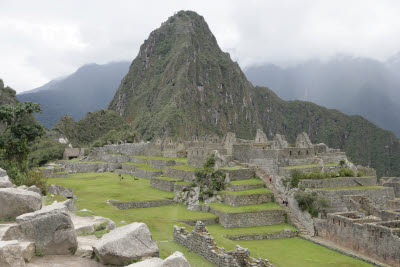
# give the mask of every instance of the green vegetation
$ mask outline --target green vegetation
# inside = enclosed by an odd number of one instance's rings
[[[49,162],[53,160],[62,159],[64,150],[67,146],[66,144],[62,144],[57,141],[49,135],[45,135],[36,139],[34,142],[30,144],[30,152],[28,156],[29,166],[32,167],[38,166],[42,166]]]
[[[52,194],[47,193],[47,195],[43,197],[44,205],[49,205],[53,204],[54,201],[61,202],[62,202],[66,200],[68,199],[63,196],[59,195],[53,195],[55,196],[51,197]]]
[[[181,170],[193,172],[199,171],[201,169],[199,168],[186,165],[180,165],[178,166],[173,166],[169,167],[169,168]]]
[[[158,169],[150,167],[150,165],[148,164],[143,163],[139,163],[125,162],[126,163],[122,163],[124,164],[137,166],[139,170],[140,169],[147,171],[154,172],[159,172],[163,170],[159,169]]]
[[[249,227],[231,228],[225,228],[219,224],[209,225],[208,224],[207,229],[211,232],[216,232],[219,234],[217,235],[226,236],[252,235],[255,234],[265,235],[284,231],[284,229],[290,229],[297,232],[297,228],[291,225],[286,223],[285,223],[280,224],[263,226]]]
[[[196,178],[195,182],[204,192],[200,192],[200,194],[205,192],[206,191],[208,195],[212,195],[213,190],[220,191],[224,189],[225,189],[225,180],[226,174],[219,170],[214,170],[215,162],[214,156],[210,156],[203,165],[203,169],[195,172],[195,176]],[[206,188],[206,190],[205,190],[202,188]]]
[[[322,169],[322,166],[318,164],[307,164],[309,165],[304,165],[290,166],[282,167],[285,169],[296,169],[311,168],[321,167]]]
[[[297,200],[299,207],[302,211],[306,211],[308,212],[314,217],[318,216],[318,214],[322,209],[328,207],[328,202],[324,197],[319,195],[315,192],[307,192],[299,190],[295,192],[295,199]]]
[[[221,191],[222,194],[237,195],[245,195],[262,194],[270,194],[271,192],[271,190],[267,188],[259,188],[255,189],[246,190],[238,191]]]
[[[14,184],[19,185],[28,185],[26,186],[37,185],[44,193],[46,189],[42,185],[46,183],[41,174],[34,171],[28,171],[28,157],[30,149],[28,144],[44,134],[44,128],[33,119],[33,114],[41,111],[40,105],[29,102],[21,103],[18,102],[13,105],[10,104],[0,105],[0,122],[2,127],[4,127],[0,133],[0,167],[6,169],[10,178]]]
[[[355,177],[355,175],[354,171],[349,168],[341,168],[339,171],[339,175],[343,177]]]
[[[178,162],[185,163],[186,165],[187,161],[187,158],[170,158],[158,156],[133,156],[133,157],[142,159],[155,160],[170,161],[172,160]]]
[[[351,190],[368,189],[383,189],[386,187],[378,186],[353,186],[351,187],[338,187],[324,188],[312,189],[315,190],[324,190],[328,191],[345,190]]]
[[[251,212],[265,210],[281,210],[282,208],[281,206],[273,202],[270,202],[266,204],[253,205],[247,206],[233,207],[228,205],[224,203],[209,203],[210,207],[213,209],[224,212],[229,213],[234,213]]]
[[[79,121],[75,122],[72,117],[66,115],[60,119],[60,121],[55,125],[54,130],[59,133],[67,137],[70,142],[75,146],[98,146],[102,146],[108,142],[115,143],[122,140],[135,141],[136,134],[131,132],[131,128],[117,112],[109,110],[98,110],[100,111],[90,112],[83,118]]]
[[[253,179],[241,180],[235,181],[231,181],[230,184],[235,185],[250,185],[263,184],[265,183],[261,180],[257,178],[251,178]]]
[[[191,185],[192,183],[192,182],[178,181],[180,182],[175,182],[175,184],[187,185]]]
[[[325,164],[324,165],[328,167],[332,167],[340,165],[340,164],[334,162],[330,162]]]

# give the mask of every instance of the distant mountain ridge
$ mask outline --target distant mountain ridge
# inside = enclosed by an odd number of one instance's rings
[[[247,79],[237,63],[233,62],[228,54],[221,50],[203,17],[191,11],[180,11],[163,23],[160,28],[154,30],[141,46],[137,57],[133,60],[128,73],[123,80],[108,108],[116,111],[146,140],[165,135],[187,139],[197,135],[222,135],[229,131],[234,132],[240,138],[253,139],[257,128],[261,128],[271,139],[276,134],[284,134],[290,143],[294,143],[297,134],[306,131],[313,143],[325,142],[330,147],[343,149],[355,163],[375,167],[379,175],[400,175],[400,143],[394,134],[378,127],[360,116],[348,116],[336,110],[330,110],[309,102],[297,101],[284,101],[268,88],[262,87],[254,87]]]
[[[94,64],[88,64],[81,67],[73,74],[52,81],[38,88],[18,94],[17,97],[21,102],[30,101],[41,104],[43,110],[42,114],[37,114],[36,116],[39,122],[48,128],[52,128],[64,115],[69,115],[75,120],[79,120],[85,116],[88,112],[104,109],[111,100],[123,77],[127,73],[130,63],[127,61],[115,62],[102,65]]]
[[[248,67],[245,71],[246,76],[254,84],[271,88],[281,97],[286,100],[301,100],[310,101],[330,108],[334,108],[349,114],[356,114],[361,115],[383,128],[391,130],[400,136],[400,103],[396,100],[400,99],[400,54],[396,54],[386,62],[381,62],[366,58],[358,58],[347,56],[337,56],[325,62],[317,60],[308,61],[286,68],[282,68],[272,64],[267,64]]]

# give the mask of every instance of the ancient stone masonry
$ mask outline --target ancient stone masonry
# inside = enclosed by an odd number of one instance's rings
[[[364,177],[366,178],[355,177],[353,178],[348,177],[344,178],[333,178],[329,179],[307,180],[302,180],[299,185],[304,187],[307,188],[320,188],[341,187],[364,186],[376,186],[377,184],[376,177]]]
[[[209,233],[207,229],[201,221],[197,222],[194,230],[190,234],[182,227],[174,226],[173,237],[174,241],[175,241],[205,258],[219,267],[246,267],[255,266],[260,267],[273,266],[267,261],[269,260],[259,258],[257,259],[250,257],[250,251],[239,246],[237,246],[236,250],[226,251],[224,248],[218,247],[214,239]]]
[[[380,182],[383,184],[381,185],[387,187],[391,187],[395,190],[394,191],[396,198],[400,198],[400,178],[398,177],[382,177],[380,180]]]
[[[219,222],[223,227],[227,228],[248,227],[270,225],[284,223],[286,219],[285,212],[284,210],[263,210],[251,212],[231,213],[221,211],[213,209],[210,211],[219,217]]]
[[[166,200],[157,200],[147,201],[127,202],[110,202],[111,204],[119,209],[125,209],[142,208],[146,208],[164,206],[169,205],[173,203],[173,201],[168,199],[164,199]]]
[[[329,240],[359,252],[377,260],[381,261],[392,266],[400,266],[400,220],[386,221],[382,221],[376,217],[362,217],[356,212],[346,212],[344,213],[338,213],[328,214],[327,220],[325,220],[316,225],[319,235]]]
[[[83,148],[65,148],[63,155],[63,159],[66,160],[70,160],[70,159],[83,157],[85,153],[85,149]]]

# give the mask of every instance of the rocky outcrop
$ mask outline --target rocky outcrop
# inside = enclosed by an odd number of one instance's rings
[[[67,211],[65,206],[59,203],[45,207],[41,210],[19,216],[15,219],[17,224],[9,228],[3,236],[3,240],[10,240],[29,241],[34,243],[37,250],[42,250],[45,255],[63,255],[70,254],[72,250],[76,249],[77,245],[77,239],[73,223],[69,214]]]
[[[73,198],[73,190],[70,188],[68,189],[61,186],[52,184],[53,185],[48,186],[47,191],[52,194],[61,195],[67,198]]]
[[[14,240],[10,241],[0,241],[0,266],[3,267],[23,267],[25,266],[25,262],[23,256],[22,249],[18,241]]]
[[[8,218],[14,218],[22,214],[32,212],[39,210],[42,206],[42,202],[41,195],[37,193],[17,188],[0,188],[0,220]]]
[[[174,253],[164,260],[163,260],[159,258],[150,258],[137,263],[132,264],[127,267],[189,267],[191,266],[186,259],[182,253],[178,251],[174,252]]]
[[[7,175],[7,172],[4,170],[0,168],[0,188],[6,188],[15,186],[12,184],[14,183],[12,183]]]
[[[158,257],[159,251],[156,241],[154,241],[148,227],[143,223],[133,223],[113,230],[109,233],[104,235],[94,247],[95,254],[103,264],[123,265],[124,263],[133,261],[143,257]]]
[[[33,185],[29,187],[25,190],[27,190],[33,192],[35,192],[41,195],[41,191],[37,186]]]

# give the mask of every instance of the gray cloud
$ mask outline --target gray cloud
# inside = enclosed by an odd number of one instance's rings
[[[177,1],[124,1],[120,0],[108,1],[103,0],[79,1],[74,0],[64,1],[45,0],[29,1],[0,0],[0,77],[9,85],[18,91],[31,89],[59,76],[71,73],[83,64],[92,62],[101,63],[120,60],[132,60],[137,54],[140,45],[147,37],[149,33],[175,12],[181,10],[194,10],[205,17],[216,37],[222,49],[231,53],[233,59],[238,61],[242,67],[267,62],[283,65],[290,64],[312,58],[328,58],[338,53],[342,53],[382,60],[400,51],[400,1],[353,0],[319,1],[310,0],[262,1],[215,1]]]

